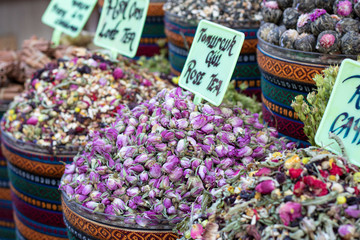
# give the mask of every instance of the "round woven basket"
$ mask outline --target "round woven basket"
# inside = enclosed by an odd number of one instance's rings
[[[236,86],[239,87],[242,83],[246,83],[249,87],[246,92],[248,94],[257,94],[259,97],[261,92],[260,87],[260,74],[256,59],[256,54],[257,34],[259,23],[255,22],[227,23],[218,23],[245,33],[245,40],[236,66],[232,78],[232,80],[236,81]],[[196,32],[198,20],[185,20],[168,12],[165,12],[165,32],[168,40],[169,50],[169,58],[171,65],[171,70],[173,74],[179,76],[183,68]]]
[[[62,206],[64,214],[64,219],[68,232],[69,239],[74,240],[153,240],[174,240],[178,239],[177,234],[173,233],[172,228],[182,219],[162,220],[149,220],[146,226],[141,226],[136,223],[135,218],[127,218],[111,216],[99,213],[92,213],[92,211],[87,209],[76,203],[68,200],[68,197],[64,194],[62,194]]]
[[[321,74],[323,70],[331,65],[341,64],[342,60],[346,58],[356,59],[356,56],[336,55],[331,55],[312,52],[304,52],[290,49],[286,49],[266,42],[258,36],[257,59],[261,73],[261,83],[264,121],[271,127],[276,127],[280,134],[287,137],[291,140],[298,143],[302,147],[310,145],[303,130],[304,125],[300,120],[297,114],[290,105],[297,95],[302,95],[306,97],[308,93],[316,89],[315,83],[313,77],[317,74]]]
[[[31,240],[48,239],[60,240],[61,239],[67,239],[67,234],[65,225],[63,221],[63,217],[61,205],[61,196],[58,187],[65,168],[64,163],[71,163],[76,153],[75,149],[65,151],[57,148],[58,152],[49,153],[49,151],[30,144],[17,141],[7,133],[2,132],[2,151],[8,162],[8,172],[10,180],[11,198],[14,210],[14,217],[18,238]]]

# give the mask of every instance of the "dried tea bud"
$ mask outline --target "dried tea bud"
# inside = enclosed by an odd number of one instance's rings
[[[354,6],[354,11],[357,16],[360,17],[360,2],[357,2]]]
[[[328,30],[334,30],[336,21],[323,9],[315,9],[310,15],[310,20],[312,21],[311,25],[311,29],[312,33],[316,36],[320,34],[322,32]]]
[[[359,32],[360,22],[357,20],[350,18],[345,18],[341,20],[336,24],[335,29],[338,33],[342,35],[346,33],[351,31],[358,32]]]
[[[332,12],[333,8],[333,3],[334,5],[335,0],[315,0],[315,2],[316,8],[323,9],[325,9],[328,13]]]
[[[264,40],[265,41],[269,42],[268,38],[267,38],[270,31],[276,28],[277,26],[276,24],[272,23],[264,23],[259,29],[259,34],[260,38]]]
[[[334,53],[338,53],[340,49],[340,41],[338,35],[335,31],[324,31],[319,35],[317,39],[317,43],[316,48],[319,52],[332,54]]]
[[[279,45],[280,36],[282,35],[285,30],[286,32],[286,28],[283,24],[282,26],[277,27],[269,31],[269,32],[267,36],[267,41],[272,44]]]
[[[277,0],[278,5],[281,10],[283,10],[292,6],[293,2],[293,0]]]
[[[286,48],[293,49],[294,47],[294,43],[296,39],[297,39],[299,35],[297,31],[292,29],[288,30],[287,30],[281,35],[280,40],[280,46]]]
[[[262,6],[263,6],[262,11],[263,20],[266,22],[271,22],[277,24],[280,20],[282,15],[282,11],[280,10],[277,2],[275,1],[266,1],[268,2],[264,2]]]
[[[316,43],[316,39],[314,35],[305,33],[301,33],[303,34],[299,35],[298,39],[295,40],[294,44],[294,48],[297,50],[305,51],[309,52],[313,52],[315,49]]]
[[[349,17],[353,15],[352,13],[353,11],[352,2],[348,0],[341,1],[337,0],[337,2],[336,0],[333,6],[333,9],[334,13],[340,16],[345,17]]]
[[[293,3],[293,7],[298,9],[298,11],[305,13],[305,12],[309,12],[315,8],[315,1],[313,0],[294,0]]]
[[[282,21],[284,25],[285,25],[287,29],[296,29],[297,22],[298,18],[300,15],[299,11],[295,8],[288,8],[284,10],[283,15],[283,21]]]
[[[356,55],[360,54],[360,35],[358,32],[350,31],[351,32],[347,32],[341,39],[341,52],[344,54]]]
[[[299,34],[304,33],[304,32],[311,33],[311,25],[310,14],[306,13],[300,15],[297,21],[296,28]]]

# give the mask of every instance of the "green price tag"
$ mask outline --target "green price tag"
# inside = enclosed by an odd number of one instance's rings
[[[241,32],[236,31],[228,28],[203,19],[199,24],[188,56],[180,77],[179,82],[179,86],[194,93],[195,95],[194,103],[199,104],[204,99],[217,106],[221,104],[234,70],[244,41],[245,35]]]
[[[341,139],[344,145],[345,151],[350,160],[350,162],[360,167],[360,84],[360,63],[349,59],[345,59],[340,66],[339,72],[328,103],[317,132],[315,138],[316,143],[337,154],[341,154],[341,148],[334,140],[329,138],[329,133],[336,135]]]
[[[118,53],[132,58],[135,56],[139,45],[150,1],[148,0],[105,0],[100,19],[96,32],[94,40],[95,45],[111,50],[114,58]]]
[[[62,32],[73,37],[78,36],[81,31],[86,23],[92,12],[98,0],[52,0],[46,10],[42,18],[42,22],[47,25],[55,29],[53,36],[53,41],[57,46]]]

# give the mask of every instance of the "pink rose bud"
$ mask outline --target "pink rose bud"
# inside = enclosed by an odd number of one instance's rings
[[[163,152],[167,150],[167,145],[164,143],[158,143],[160,144],[156,144],[155,147],[159,152]]]
[[[187,141],[188,140],[182,139],[178,142],[176,149],[177,152],[179,153],[185,151],[185,148],[186,150],[188,144]]]
[[[109,178],[106,182],[106,187],[110,190],[116,190],[118,187],[116,182],[113,178]]]
[[[154,165],[150,167],[149,173],[152,178],[160,178],[161,174],[161,168],[159,164],[154,164]]]
[[[175,125],[177,129],[186,129],[188,127],[189,123],[187,119],[179,119],[175,121]]]
[[[94,191],[90,193],[90,198],[94,201],[100,201],[102,193],[99,191]]]
[[[128,196],[133,197],[139,194],[140,193],[140,189],[137,187],[132,187],[126,190],[128,191],[126,192]]]
[[[353,218],[360,218],[360,210],[358,205],[351,205],[353,206],[349,206],[345,211],[346,214]]]
[[[65,165],[65,172],[63,173],[68,174],[73,174],[75,171],[75,167],[76,167],[74,163],[70,164]]]
[[[121,199],[117,198],[115,198],[112,203],[115,207],[119,209],[124,210],[126,209],[126,205],[125,204]]]
[[[210,115],[214,115],[215,113],[214,109],[210,106],[207,104],[205,104],[202,109],[201,111],[206,114]]]
[[[139,175],[139,179],[143,182],[147,182],[149,178],[148,173],[144,171],[145,172],[143,172]]]
[[[209,123],[207,124],[200,129],[207,134],[210,134],[214,129],[214,125],[211,123]]]
[[[170,215],[176,214],[176,210],[174,206],[169,207],[171,208],[167,208],[167,213]]]
[[[37,125],[38,121],[38,118],[34,116],[30,117],[26,122],[26,124],[32,125],[36,126],[34,125]]]
[[[113,73],[113,76],[115,80],[116,80],[120,79],[124,77],[124,73],[122,69],[120,68],[116,68]]]
[[[354,233],[355,235],[356,230],[354,226],[350,224],[345,224],[347,225],[341,225],[338,230],[339,235],[344,239],[353,239]]]
[[[266,180],[262,182],[257,185],[255,189],[256,191],[262,194],[269,194],[275,189],[275,185],[273,181],[271,180]]]
[[[89,209],[93,210],[98,207],[99,203],[92,201],[91,201],[84,203],[83,206]]]
[[[66,78],[67,78],[67,71],[64,69],[60,69],[57,73],[55,79],[56,80],[62,80]]]
[[[202,234],[204,233],[204,229],[202,225],[200,224],[193,224],[190,233],[191,238],[196,239],[202,239]]]
[[[82,191],[82,195],[86,195],[85,196],[89,195],[89,194],[92,190],[92,185],[90,184],[86,185],[85,185]]]
[[[71,186],[67,185],[65,187],[65,191],[68,196],[72,196],[75,192],[73,188]]]
[[[175,182],[180,180],[183,174],[183,169],[179,167],[176,167],[169,175],[170,180],[173,182]]]

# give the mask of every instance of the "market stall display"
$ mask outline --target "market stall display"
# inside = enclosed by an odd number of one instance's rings
[[[70,60],[59,60],[57,64],[49,64],[44,68],[35,72],[33,76],[26,84],[26,90],[17,97],[11,104],[2,121],[3,154],[8,160],[12,194],[14,206],[16,226],[20,235],[26,239],[57,238],[62,239],[66,238],[66,230],[62,219],[60,195],[57,189],[64,170],[64,163],[70,163],[77,152],[85,143],[87,134],[91,131],[99,129],[115,121],[118,110],[126,105],[131,108],[155,95],[158,91],[168,87],[167,83],[126,59],[120,58],[115,62],[111,61],[105,54],[87,54],[86,56],[74,58]]]
[[[193,212],[193,219],[188,218],[177,227],[184,234],[182,239],[305,239],[356,239],[360,238],[359,225],[359,168],[348,163],[345,157],[339,156],[320,148],[310,147],[310,148],[281,152],[272,153],[263,161],[248,165],[242,176],[221,188],[214,189],[208,193],[213,197],[212,202],[203,204],[204,213]]]
[[[120,118],[109,127],[92,133],[84,151],[76,156],[73,163],[67,165],[60,187],[66,197],[94,213],[106,213],[107,219],[97,218],[106,226],[112,223],[112,216],[120,216],[135,226],[150,227],[157,222],[161,223],[165,219],[181,219],[188,216],[192,209],[201,209],[201,202],[207,201],[204,195],[204,191],[225,185],[227,180],[235,178],[243,170],[243,166],[267,156],[270,151],[292,148],[294,145],[276,137],[277,133],[272,129],[268,129],[258,121],[258,115],[236,107],[213,107],[207,104],[194,105],[193,94],[178,88],[170,91],[163,90],[150,100],[139,105],[132,110],[125,108],[119,112]],[[77,231],[82,231],[81,223],[69,227]],[[96,239],[101,238],[88,230],[84,232]]]
[[[234,72],[232,79],[236,81],[237,89],[242,83],[246,83],[249,87],[245,92],[251,95],[256,94],[260,95],[260,74],[256,60],[256,49],[257,39],[256,34],[259,27],[261,18],[260,13],[260,5],[261,1],[255,0],[221,2],[223,1],[200,1],[196,2],[190,1],[185,1],[173,0],[168,2],[164,5],[165,13],[165,32],[167,36],[169,48],[169,57],[173,74],[180,75],[184,65],[197,28],[198,22],[202,19],[206,19],[242,32],[246,35],[245,41]]]
[[[258,35],[259,39],[257,58],[262,75],[262,95],[264,120],[271,126],[276,126],[280,133],[297,142],[302,146],[309,146],[308,138],[304,133],[303,124],[290,104],[298,94],[305,96],[315,89],[315,83],[313,79],[316,74],[321,74],[322,70],[332,65],[338,65],[346,58],[356,59],[360,48],[359,22],[354,10],[356,4],[347,0],[341,1],[292,1],[282,1],[265,1],[262,6],[262,12],[265,23],[260,27]]]
[[[51,42],[41,38],[34,37],[31,38],[24,41],[20,50],[16,51],[0,51],[0,107],[1,117],[7,109],[12,100],[24,90],[24,83],[26,79],[30,78],[35,71],[56,60],[55,59],[70,57],[84,53],[86,49],[70,46],[66,46],[62,45],[55,48],[51,48]],[[12,208],[6,160],[1,153],[0,174],[0,184],[1,188],[0,205],[0,219],[1,223],[0,232],[0,236],[6,236],[7,239],[11,239],[10,235],[15,235],[14,224],[12,217]],[[9,232],[12,227],[12,233]]]

